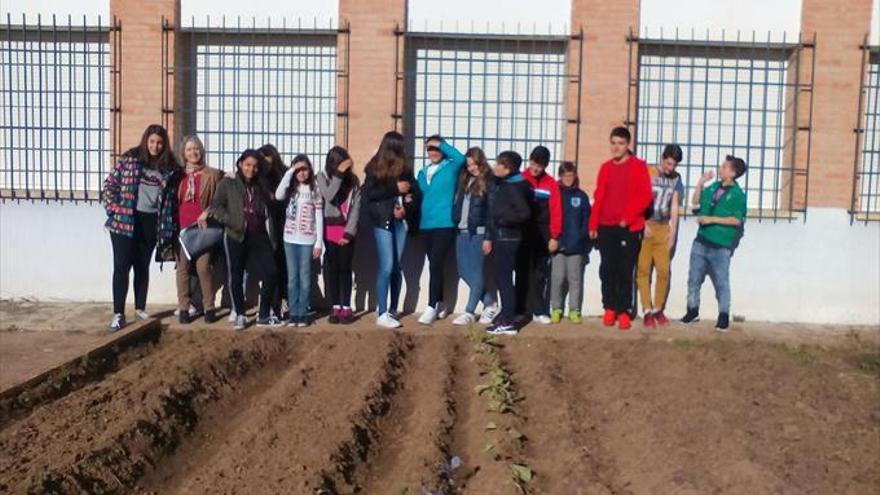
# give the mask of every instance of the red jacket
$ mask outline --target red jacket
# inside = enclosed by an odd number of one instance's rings
[[[599,171],[592,210],[589,223],[589,231],[597,231],[600,225],[607,226],[619,225],[621,221],[625,221],[630,232],[638,232],[644,228],[645,220],[645,212],[653,202],[653,193],[647,165],[644,161],[631,154],[623,163],[615,164],[612,159],[603,163]]]
[[[557,181],[552,177],[545,173],[539,178],[535,178],[528,171],[524,171],[522,174],[530,184],[535,193],[535,198],[538,207],[537,216],[534,220],[542,224],[549,224],[549,232],[551,238],[558,239],[562,234],[562,217],[563,211],[562,206],[561,193]]]

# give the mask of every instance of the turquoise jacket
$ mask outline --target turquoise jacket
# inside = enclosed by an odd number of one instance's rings
[[[441,141],[439,147],[444,156],[443,160],[439,163],[439,167],[433,175],[429,185],[427,178],[427,169],[430,163],[425,163],[418,174],[418,182],[422,195],[420,229],[454,228],[453,215],[453,207],[458,178],[462,167],[466,162],[466,157],[455,148],[444,141]]]

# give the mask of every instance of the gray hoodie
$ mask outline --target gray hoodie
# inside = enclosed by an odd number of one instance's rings
[[[316,185],[320,194],[324,200],[324,211],[325,225],[345,225],[345,237],[352,241],[357,233],[360,210],[360,183],[355,175],[352,187],[348,194],[349,210],[347,216],[343,215],[339,208],[340,202],[336,197],[343,182],[341,177],[335,175],[328,178],[325,171],[321,171],[316,178]]]

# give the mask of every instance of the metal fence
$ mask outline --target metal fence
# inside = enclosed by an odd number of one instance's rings
[[[423,143],[428,136],[439,134],[463,151],[472,146],[480,146],[491,160],[503,150],[516,150],[526,158],[534,146],[543,145],[550,149],[552,157],[550,171],[555,174],[558,162],[567,159],[576,161],[578,142],[572,143],[570,156],[566,156],[567,125],[575,126],[574,137],[579,135],[580,115],[569,117],[567,101],[570,95],[577,99],[576,108],[580,109],[580,94],[583,33],[571,36],[549,35],[519,35],[409,32],[396,29],[398,43],[404,39],[404,49],[397,49],[396,74],[403,98],[394,97],[397,104],[404,106],[394,113],[395,124],[408,138],[408,155],[417,165],[427,161]]]
[[[118,134],[111,135],[111,121],[120,118],[119,106],[120,24],[116,21],[106,25],[99,17],[96,24],[89,24],[84,17],[80,25],[70,17],[59,19],[52,15],[51,22],[38,15],[34,24],[23,15],[20,24],[13,24],[11,15],[7,15],[6,24],[0,26],[0,103],[0,199],[27,199],[94,200],[98,195],[107,169],[118,151]]]
[[[812,105],[813,43],[800,40],[793,42],[759,41],[754,34],[746,40],[738,32],[734,40],[697,39],[692,32],[689,38],[680,38],[677,32],[674,38],[641,38],[630,35],[631,56],[637,57],[631,68],[630,80],[629,123],[634,126],[637,152],[651,163],[657,163],[665,144],[675,143],[682,147],[684,159],[678,166],[689,195],[703,171],[715,170],[728,153],[743,158],[749,166],[747,174],[739,182],[746,192],[750,218],[791,219],[806,211]]]
[[[280,26],[257,27],[255,20],[245,28],[240,18],[229,25],[223,17],[219,25],[212,26],[209,18],[204,26],[190,26],[178,30],[164,21],[163,65],[166,71],[163,86],[164,116],[168,124],[172,119],[178,136],[197,132],[206,146],[208,163],[221,169],[232,170],[236,158],[243,149],[258,147],[266,143],[274,143],[286,160],[298,153],[306,153],[315,163],[335,144],[348,145],[347,108],[337,109],[337,90],[340,78],[345,82],[339,86],[347,89],[348,73],[348,28],[321,27],[316,24],[304,27],[300,21],[290,27],[285,19]],[[172,33],[183,38],[178,44],[181,48],[175,54],[170,39]],[[337,50],[341,36],[342,54]]]
[[[856,152],[852,195],[851,220],[880,221],[880,46],[868,46],[867,41],[862,45],[862,61],[861,84],[856,127]]]

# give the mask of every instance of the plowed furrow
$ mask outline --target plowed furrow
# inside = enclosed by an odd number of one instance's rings
[[[382,421],[379,446],[375,458],[368,461],[369,469],[362,477],[364,481],[359,487],[363,493],[380,494],[421,493],[425,491],[449,493],[449,470],[445,467],[453,453],[449,449],[450,435],[455,418],[455,405],[451,394],[456,380],[455,355],[460,351],[454,337],[421,336],[416,341],[416,346],[404,372],[402,387],[392,406],[389,416]]]
[[[234,420],[222,426],[223,435],[201,444],[200,452],[213,452],[210,458],[187,464],[169,475],[160,483],[150,487],[161,493],[313,493],[324,488],[331,492],[353,479],[354,466],[367,455],[375,442],[373,423],[387,411],[411,343],[408,337],[387,333],[356,334],[347,332],[330,334],[298,361],[290,363],[273,385],[258,396]]]
[[[6,488],[14,492],[34,492],[115,493],[130,488],[161,458],[174,450],[198,422],[201,414],[210,404],[235,391],[237,383],[251,372],[284,353],[287,343],[283,337],[271,334],[252,334],[231,337],[227,334],[210,339],[199,339],[192,336],[171,336],[155,353],[96,384],[81,389],[62,399],[37,410],[27,418],[0,432],[0,476]]]

